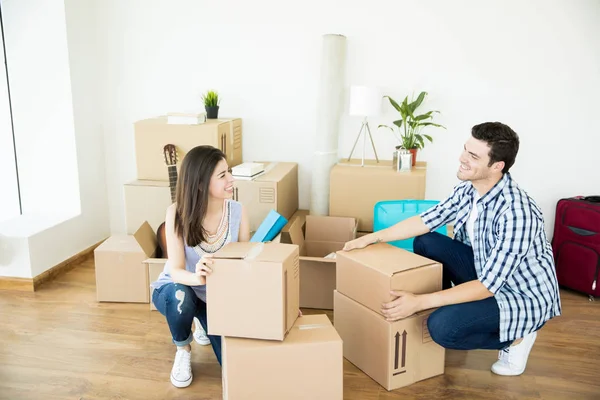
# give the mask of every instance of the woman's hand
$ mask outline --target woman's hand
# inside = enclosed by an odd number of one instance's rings
[[[206,276],[210,274],[213,270],[209,267],[215,262],[212,258],[212,254],[204,254],[200,259],[196,265],[196,271],[195,273],[198,278],[201,286],[206,284]]]

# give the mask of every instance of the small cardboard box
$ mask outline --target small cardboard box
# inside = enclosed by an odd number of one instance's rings
[[[232,400],[242,399],[329,400],[341,400],[343,396],[343,345],[340,337],[326,315],[309,315],[298,318],[284,341],[266,341],[224,337],[222,341],[222,363],[223,399]]]
[[[210,145],[219,149],[225,153],[229,168],[242,163],[242,120],[238,118],[231,118],[207,119],[205,123],[185,125],[179,124],[168,124],[167,116],[155,117],[138,121],[134,124],[134,133],[137,173],[137,179],[144,180],[150,180],[169,181],[169,175],[166,167],[163,149],[165,145],[172,144],[176,146],[178,159],[177,172],[185,155],[193,148],[200,145]]]
[[[126,302],[149,303],[149,287],[148,269],[144,261],[154,256],[157,248],[157,237],[148,223],[144,222],[138,230],[132,235],[114,235],[110,237],[94,250],[97,301],[102,302]]]
[[[144,261],[148,269],[149,285],[156,281],[163,270],[166,263],[167,259],[161,258],[151,258]],[[148,285],[149,295],[150,310],[157,310],[152,301],[152,297],[153,289]]]
[[[212,273],[207,277],[207,311],[209,334],[216,335],[259,339],[282,340],[297,318],[299,310],[299,251],[296,245],[273,243],[232,242],[228,244],[213,255]]]
[[[134,233],[144,221],[148,221],[153,230],[156,232],[160,224],[164,222],[167,208],[172,204],[171,190],[168,182],[159,181],[135,180],[124,185],[124,194],[125,212],[127,231],[128,235]]]
[[[355,218],[319,216],[305,215],[305,222],[306,238],[302,234],[303,218],[297,218],[289,228],[288,233],[291,241],[300,247],[300,306],[304,308],[333,309],[333,292],[336,287],[336,258],[324,258],[330,254],[342,249],[346,242],[355,238],[356,232],[356,222]]]
[[[272,209],[289,221],[293,214],[297,211],[299,198],[298,193],[298,164],[290,162],[272,162],[270,163],[265,163],[265,172],[256,178],[251,180],[236,179],[234,183],[234,191],[233,198],[243,204],[248,211],[250,223],[250,231],[257,231],[261,223],[267,216]]]
[[[377,164],[374,160],[361,167],[361,160],[352,160],[348,162],[344,160],[332,167],[330,174],[330,189],[329,216],[340,216],[355,217],[358,221],[358,232],[373,232],[374,207],[377,202],[385,200],[416,199],[424,199],[426,182],[426,163],[418,162],[409,172],[398,172],[392,169],[392,161],[382,160]]]
[[[336,291],[334,296],[335,300],[334,310],[335,318],[335,327],[343,341],[343,352],[345,358],[389,391],[432,377],[443,374],[445,362],[445,349],[434,342],[429,333],[427,326],[427,319],[432,311],[426,311],[395,322],[387,322],[384,317],[372,311],[351,299]]]
[[[348,251],[341,251],[337,253],[337,271],[336,290],[381,315],[381,305],[394,299],[389,291],[400,290],[418,294],[431,293],[442,290],[442,265],[437,262],[386,243],[379,243],[360,249]]]

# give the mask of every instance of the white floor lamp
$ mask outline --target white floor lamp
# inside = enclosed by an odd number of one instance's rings
[[[367,133],[370,139],[377,163],[379,162],[373,139],[371,133],[368,121],[368,117],[378,116],[381,112],[382,95],[380,90],[374,87],[358,86],[352,86],[350,93],[349,115],[363,117],[362,124],[349,157],[348,158],[349,162],[362,134],[363,138],[363,146],[361,166],[364,166],[365,157],[366,141]]]

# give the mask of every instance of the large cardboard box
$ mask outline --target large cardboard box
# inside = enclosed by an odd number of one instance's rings
[[[346,242],[355,238],[356,232],[356,222],[355,218],[318,216],[305,215],[292,219],[285,232],[281,231],[280,242],[298,244],[300,256],[300,304],[301,308],[333,309],[333,291],[336,287],[336,259],[332,257],[326,257],[342,249]]]
[[[212,273],[207,277],[207,312],[209,334],[216,335],[259,339],[282,340],[297,319],[299,310],[299,251],[296,245],[273,243],[232,242],[228,244],[213,255]]]
[[[223,399],[230,400],[246,399],[277,400],[341,400],[343,396],[343,369],[342,340],[325,314],[299,317],[284,341],[265,341],[225,337],[222,341],[222,365]]]
[[[126,302],[149,303],[149,298],[148,284],[149,286],[148,269],[144,261],[154,256],[157,248],[157,237],[148,223],[144,222],[138,230],[132,235],[114,235],[110,237],[94,250],[97,301],[102,302]]]
[[[373,232],[374,207],[377,202],[385,200],[416,199],[424,199],[426,183],[426,164],[422,162],[417,162],[415,167],[409,172],[398,172],[392,169],[392,161],[381,160],[378,165],[374,161],[366,164],[362,168],[359,160],[352,160],[348,163],[344,160],[332,167],[330,174],[330,192],[329,215],[336,216],[356,217],[359,223],[358,230],[362,232]]]
[[[298,208],[298,164],[290,162],[274,162],[272,163],[265,163],[265,173],[252,180],[245,180],[237,179],[234,183],[234,200],[240,201],[245,206],[248,211],[250,223],[250,231],[255,232],[271,210],[276,211],[285,218],[289,220]]]
[[[445,361],[445,349],[434,342],[429,333],[427,326],[427,319],[432,311],[426,311],[395,322],[387,322],[384,317],[372,311],[353,300],[336,291],[334,296],[335,300],[334,312],[335,316],[335,327],[343,341],[344,357],[353,364],[389,391],[432,377],[443,374]]]
[[[193,148],[200,145],[211,145],[223,151],[226,155],[227,161],[230,167],[237,165],[242,163],[242,120],[238,118],[230,119],[208,119],[205,123],[193,125],[168,124],[166,116],[156,117],[139,121],[134,124],[137,173],[137,179],[144,180],[157,180],[168,181],[169,175],[166,167],[163,150],[165,145],[172,144],[176,146],[178,159],[177,172],[186,154]]]
[[[128,183],[124,185],[124,190],[126,225],[128,234],[133,234],[145,220],[147,221],[155,232],[156,232],[160,224],[164,222],[167,208],[171,205],[173,200],[168,182],[158,181],[137,180]]]
[[[348,251],[341,251],[337,253],[336,289],[340,292],[381,315],[381,305],[390,301],[394,298],[389,291],[400,290],[418,294],[430,293],[442,290],[442,264],[403,249],[398,248],[387,243],[379,243],[360,249]]]
[[[157,310],[152,300],[152,296],[153,290],[149,285],[156,281],[164,269],[167,259],[163,258],[151,258],[144,261],[144,264],[148,267],[148,271],[149,287],[148,285],[149,296],[150,310]]]

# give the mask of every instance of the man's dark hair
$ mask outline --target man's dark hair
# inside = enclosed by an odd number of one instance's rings
[[[501,172],[507,173],[514,163],[519,149],[519,138],[516,132],[506,125],[499,122],[486,122],[474,126],[472,129],[472,135],[475,139],[486,142],[490,148],[489,156],[490,158],[489,166],[496,162],[502,161],[506,164]]]

